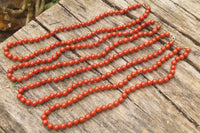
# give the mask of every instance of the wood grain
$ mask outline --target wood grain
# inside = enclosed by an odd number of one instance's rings
[[[179,63],[177,67],[176,77],[166,84],[147,87],[129,95],[128,99],[121,105],[113,110],[104,112],[92,118],[91,120],[60,132],[181,132],[199,132],[200,118],[199,112],[200,98],[200,89],[199,56],[198,35],[198,31],[192,30],[192,39],[185,34],[192,28],[198,28],[199,21],[188,17],[192,14],[198,18],[198,13],[194,13],[195,8],[189,13],[182,9],[188,7],[184,4],[180,4],[181,8],[178,6],[171,6],[174,8],[168,8],[174,3],[179,4],[179,2],[173,2],[169,5],[163,1],[162,9],[153,2],[148,3],[151,5],[153,14],[148,17],[148,19],[160,19],[163,24],[163,29],[167,30],[176,35],[176,45],[192,47],[192,51],[187,60]],[[0,75],[3,80],[0,80],[0,106],[0,132],[40,132],[42,133],[50,131],[42,125],[40,116],[48,106],[57,103],[61,103],[89,88],[101,85],[101,84],[116,83],[124,79],[130,72],[140,68],[147,67],[155,63],[158,59],[133,67],[102,82],[80,87],[75,90],[67,97],[56,99],[36,108],[24,106],[16,99],[17,89],[21,86],[48,76],[54,77],[74,69],[96,62],[103,61],[103,59],[91,60],[80,64],[76,66],[57,69],[46,73],[39,74],[31,79],[31,80],[15,86],[6,78],[6,70],[15,63],[0,54]],[[8,42],[13,40],[38,36],[47,32],[59,26],[63,26],[73,24],[82,21],[86,21],[103,12],[117,8],[123,8],[135,3],[131,1],[125,1],[111,0],[107,1],[93,0],[82,0],[76,1],[70,0],[66,1],[62,0],[57,4],[37,17],[36,21],[32,21],[26,26],[21,29],[0,45],[0,53],[4,53],[2,49]],[[164,66],[151,74],[142,75],[134,79],[127,85],[124,88],[113,91],[106,91],[91,95],[80,102],[66,109],[56,111],[50,115],[48,119],[54,123],[62,123],[84,115],[96,107],[103,104],[107,104],[119,97],[125,88],[135,84],[144,80],[162,77],[169,71],[170,60]],[[162,39],[163,41],[138,53],[131,54],[115,61],[109,65],[86,73],[80,74],[56,84],[52,83],[25,93],[25,96],[31,100],[40,98],[52,92],[60,91],[65,89],[76,81],[98,76],[107,72],[133,59],[140,57],[157,50],[161,46],[169,40]],[[93,25],[72,31],[59,33],[56,36],[36,44],[29,44],[20,46],[10,52],[20,56],[28,54],[39,48],[43,48],[56,41],[61,40],[65,40],[89,33],[91,31],[101,27],[108,27],[125,23],[140,15],[145,9],[130,12],[127,16],[115,16],[109,17]],[[110,39],[96,48],[84,50],[78,50],[65,52],[57,61],[61,61],[74,59],[87,54],[96,53],[101,51],[118,38]],[[182,13],[186,20],[185,23],[191,26],[190,22],[198,24],[191,27],[181,27],[186,25],[180,22],[171,24],[172,18],[169,14],[175,10]],[[118,52],[148,40],[148,38],[146,38],[118,47],[111,52],[105,58]],[[16,72],[15,75],[21,75],[33,69],[23,69]],[[86,43],[96,41],[103,35],[98,35],[86,41]],[[37,58],[43,58],[52,55],[57,49],[54,50]],[[164,15],[168,23],[159,18]],[[164,9],[170,12],[163,14]],[[160,11],[160,16],[154,13]],[[197,0],[197,5],[200,3]]]

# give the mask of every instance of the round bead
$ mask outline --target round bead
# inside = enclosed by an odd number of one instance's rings
[[[68,127],[70,127],[74,124],[70,121],[68,121],[66,125]]]
[[[84,117],[80,117],[79,120],[79,122],[83,123],[85,120],[85,118]]]

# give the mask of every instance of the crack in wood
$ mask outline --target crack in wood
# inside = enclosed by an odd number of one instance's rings
[[[188,115],[187,114],[183,109],[180,109],[182,108],[177,105],[165,94],[155,85],[154,86],[158,91],[161,95],[162,93],[162,96],[166,98],[180,113],[189,121],[193,124],[194,124],[197,129],[200,130],[200,125],[193,119],[191,119],[193,118]]]
[[[6,131],[0,124],[0,129],[5,133],[6,133]]]
[[[175,5],[179,7],[189,14],[193,16],[196,20],[200,21],[200,18],[199,18],[190,12],[186,9],[180,5],[171,0],[170,0],[171,2],[175,4]]]

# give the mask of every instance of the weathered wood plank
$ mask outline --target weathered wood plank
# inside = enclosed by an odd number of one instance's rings
[[[198,132],[194,125],[187,120],[176,108],[153,87],[149,87],[133,94],[120,106],[113,110],[104,112],[96,116],[86,123],[78,125],[64,131],[75,132]],[[49,132],[41,123],[40,116],[44,109],[45,109],[50,105],[59,102],[63,102],[86,89],[102,84],[106,84],[110,82],[115,83],[120,80],[129,72],[135,70],[134,68],[117,75],[118,79],[113,75],[109,80],[94,85],[84,86],[74,91],[73,94],[64,98],[56,99],[42,106],[34,108],[24,106],[18,101],[16,101],[17,88],[23,85],[19,84],[15,88],[6,77],[5,71],[14,63],[7,59],[1,54],[0,56],[2,69],[0,71],[0,75],[5,80],[0,80],[0,90],[2,95],[0,95],[0,103],[5,106],[0,106],[8,116],[12,116],[9,122],[13,124],[4,123],[3,124],[9,124],[2,129],[8,132],[11,132],[11,125],[16,123],[19,123],[17,130],[23,132]],[[69,108],[57,111],[50,116],[49,120],[58,123],[65,122],[68,120],[72,120],[72,118],[81,116],[93,109],[97,106],[111,102],[119,96],[122,93],[118,90],[116,91],[108,91],[92,95],[89,97]],[[29,98],[35,99],[36,98],[42,97],[46,94],[64,89],[72,83],[81,79],[93,77],[109,71],[117,66],[126,63],[124,59],[120,59],[108,66],[108,67],[95,70],[86,74],[82,74],[56,84],[50,84],[34,90],[29,91],[25,95]],[[42,25],[50,30],[62,25],[70,24],[78,22],[69,12],[59,5],[56,5],[42,14],[37,19]],[[0,45],[1,53],[4,51],[2,49],[8,41],[12,41],[16,39],[28,38],[37,36],[46,32],[47,31],[35,22],[33,20],[29,25],[24,27],[13,36]],[[80,12],[80,5],[93,12],[86,14],[83,12],[81,13],[88,17],[78,19],[87,20],[92,17],[87,14],[97,15],[103,11],[102,4],[105,11],[111,8],[101,1],[97,1],[95,6],[91,1],[79,1],[78,9]],[[28,54],[36,49],[47,46],[58,40],[55,38],[51,38],[41,43],[19,47],[11,52],[20,55]],[[108,45],[112,40],[99,47],[89,50],[83,51],[67,52],[60,58],[58,60],[63,61],[77,58],[78,56],[100,51]],[[64,33],[60,33],[57,35],[58,39],[68,40],[67,39],[88,33],[91,28],[90,27]],[[26,84],[48,76],[56,76],[70,70],[77,68],[66,67],[48,73],[40,74],[24,84]],[[96,29],[98,27],[113,25],[113,23],[108,23],[109,19],[107,21],[103,21],[95,25],[92,29]],[[77,4],[75,1],[68,1],[67,3],[71,9],[71,7],[75,8]],[[135,83],[145,79],[142,75],[138,78],[132,83]],[[129,20],[129,18],[126,17],[118,19],[123,23]],[[82,66],[98,61],[90,61],[77,65]],[[164,86],[173,88],[175,81]],[[50,52],[38,58],[46,57],[54,53]],[[199,84],[195,83],[192,87],[192,97],[194,94],[193,88]],[[129,56],[124,58],[128,61],[134,57]],[[97,37],[85,42],[90,42],[98,39],[98,35]],[[21,70],[15,74],[18,75],[23,71],[27,72],[27,70]],[[152,73],[159,77],[163,70],[159,73]],[[192,72],[192,76],[198,79],[199,74],[194,75]],[[96,10],[91,10],[91,8],[95,9],[100,8],[100,10],[96,12]],[[169,63],[164,69],[168,70]],[[117,53],[114,50],[110,55]],[[180,65],[184,65],[188,66],[187,62]],[[115,17],[112,21],[116,21]],[[190,84],[189,80],[186,84]],[[187,92],[185,96],[189,96]],[[135,58],[142,53],[139,53]],[[117,51],[122,49],[120,47]],[[66,4],[63,5],[67,8]],[[145,53],[150,51],[146,50]],[[192,67],[190,69],[194,71]]]
[[[197,71],[188,64],[189,63],[181,62],[178,69],[175,77],[176,79],[172,81],[171,80],[171,84],[167,84],[162,86],[158,85],[155,86],[159,88],[159,90],[162,90],[162,94],[163,94],[170,100],[184,113],[189,116],[187,116],[192,122],[194,118],[197,123],[198,126],[200,122],[199,115],[199,109],[196,105],[200,105],[199,97],[198,95],[200,92],[197,88],[198,88],[200,82],[199,76],[200,76],[198,71]],[[90,19],[100,13],[99,10],[102,12],[106,11],[110,8],[103,3],[102,2],[97,5],[93,4],[96,2],[92,1],[91,4],[89,1],[85,2],[84,1],[80,2],[81,1],[77,2],[73,1],[71,4],[67,4],[64,0],[60,2],[73,14],[80,20],[83,21]],[[106,18],[105,22],[104,20],[103,20],[99,22],[93,26],[88,26],[94,28],[97,24],[99,28],[101,24],[102,25],[105,25],[106,22],[107,27],[114,24],[112,23],[114,22],[118,24],[123,23],[127,22],[128,18],[123,18],[123,20],[120,19],[119,23],[117,23],[119,19],[119,17],[115,17],[117,18],[116,20],[114,16],[113,18]],[[113,1],[113,4],[118,5],[122,5],[120,6],[124,8],[133,3],[126,4],[126,2],[120,1],[122,2]],[[157,71],[155,74],[159,77],[164,75],[169,68],[165,66],[163,70],[157,74]],[[91,17],[84,19],[86,18],[83,17],[87,15],[80,15],[80,12],[82,12],[86,14],[90,14],[91,11],[93,16],[89,16]],[[76,9],[79,7],[86,7],[89,2],[91,6],[90,6],[84,9]],[[123,44],[120,51],[125,48],[129,48],[131,46],[124,46]],[[147,75],[146,78],[150,79],[154,78],[151,75]],[[151,53],[152,49],[148,49],[148,50],[143,53]],[[168,88],[173,88],[173,86],[176,86],[176,89],[165,89]],[[133,12],[132,14],[137,14],[135,15],[139,16],[139,13]],[[129,62],[132,57],[128,56],[130,58],[126,58]],[[149,64],[144,63],[146,68]],[[167,26],[164,25],[164,29],[167,29]],[[191,46],[195,47],[194,43],[191,44]],[[158,48],[160,46],[155,46],[154,49]],[[139,10],[140,14],[144,11]],[[190,73],[187,72],[187,69],[190,70]],[[198,59],[194,62],[198,63]],[[191,94],[193,98],[193,99],[190,98]],[[195,86],[191,86],[192,83]],[[191,110],[192,107],[195,110]],[[188,58],[190,59],[191,54]],[[95,10],[98,8],[98,11]],[[179,35],[177,38],[178,38],[179,41]],[[101,4],[100,8],[99,4]],[[176,94],[178,95],[173,95]],[[192,94],[191,93],[192,90]]]

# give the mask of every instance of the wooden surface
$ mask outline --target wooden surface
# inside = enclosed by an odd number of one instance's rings
[[[152,8],[151,12],[147,19],[152,19],[159,20],[162,24],[162,31],[168,31],[173,34],[176,38],[175,46],[190,47],[192,51],[187,59],[178,63],[176,71],[175,77],[166,84],[150,86],[130,94],[123,104],[111,110],[99,114],[86,122],[60,132],[70,132],[74,133],[85,132],[104,132],[108,133],[113,132],[140,132],[144,133],[151,132],[181,132],[200,132],[200,11],[200,0],[194,0],[190,1],[184,0],[152,0],[147,2]],[[41,124],[40,116],[46,108],[50,105],[63,102],[89,88],[108,83],[116,83],[124,79],[127,74],[139,68],[147,67],[155,63],[158,59],[154,59],[131,68],[114,76],[105,81],[91,85],[80,87],[67,97],[53,100],[41,106],[33,107],[28,107],[20,103],[16,97],[18,88],[24,84],[28,84],[48,76],[54,77],[79,67],[101,61],[102,59],[88,61],[75,66],[62,68],[40,74],[21,84],[14,85],[6,78],[6,70],[12,66],[13,62],[4,57],[3,52],[3,48],[7,42],[13,41],[19,39],[35,37],[54,29],[59,26],[64,26],[88,20],[105,11],[124,8],[137,2],[132,0],[61,0],[60,2],[40,15],[33,21],[18,31],[4,42],[0,44],[0,111],[0,132],[15,132],[19,133],[29,132],[27,133],[49,132],[49,130]],[[134,79],[123,88],[113,91],[107,91],[94,94],[88,97],[74,105],[54,112],[49,116],[48,120],[54,123],[61,123],[81,116],[98,106],[109,103],[119,97],[124,89],[144,80],[162,77],[169,71],[170,60],[166,62],[163,66],[153,73],[141,75]],[[108,66],[87,72],[73,77],[56,84],[52,83],[33,90],[28,91],[25,96],[31,100],[40,98],[52,92],[60,91],[65,89],[74,82],[81,79],[90,78],[107,72],[127,62],[155,51],[169,40],[163,38],[162,41],[153,46],[146,48],[141,52],[130,54],[113,62]],[[19,46],[11,50],[12,53],[21,56],[27,55],[37,49],[42,48],[58,40],[65,40],[82,35],[101,27],[109,27],[120,24],[126,23],[139,16],[144,12],[144,8],[129,12],[128,15],[108,17],[90,26],[72,31],[60,33],[53,37],[37,44],[31,44]],[[96,48],[84,50],[78,50],[65,52],[57,61],[69,60],[77,58],[83,55],[99,52],[118,38],[110,39]],[[137,45],[149,38],[144,38],[114,49],[107,57],[115,53]],[[21,69],[14,74],[18,76],[33,69]],[[92,42],[102,36],[102,34],[94,37],[85,42]],[[56,52],[51,52],[43,55],[37,58],[46,57]]]

